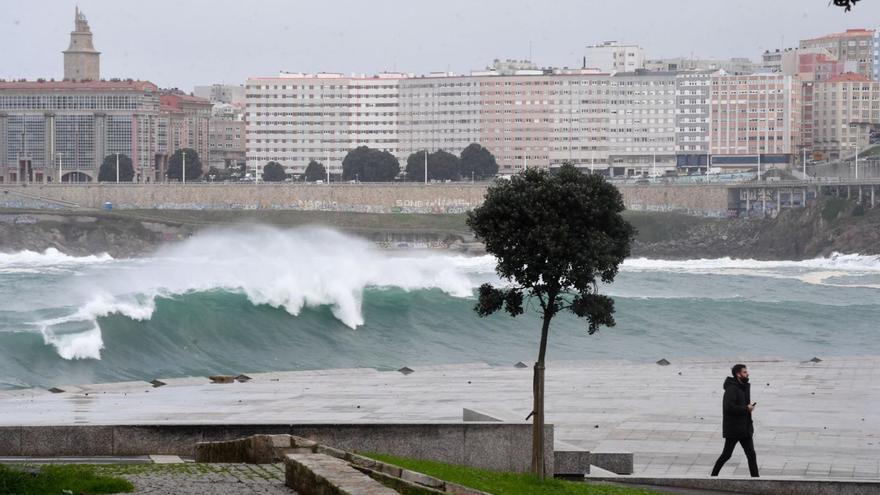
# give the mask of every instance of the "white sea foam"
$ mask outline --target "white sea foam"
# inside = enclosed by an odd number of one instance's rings
[[[48,248],[43,253],[26,250],[13,253],[0,253],[0,269],[11,267],[19,267],[23,266],[31,268],[36,267],[80,265],[84,265],[100,263],[106,263],[114,259],[107,253],[77,257],[64,254],[54,248]]]
[[[660,271],[706,273],[734,270],[760,270],[771,271],[783,269],[822,270],[844,272],[875,272],[880,273],[880,256],[871,256],[851,254],[834,253],[826,258],[818,258],[799,261],[768,261],[749,259],[733,259],[729,257],[714,259],[668,260],[641,258],[632,258],[625,261],[622,268],[628,271]]]

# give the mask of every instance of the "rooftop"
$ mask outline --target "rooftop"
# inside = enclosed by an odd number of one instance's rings
[[[0,90],[23,90],[68,91],[72,90],[91,91],[158,91],[158,87],[149,81],[129,80],[72,81],[68,80],[55,81],[51,80],[42,80],[28,81],[24,80],[14,81],[0,81]]]

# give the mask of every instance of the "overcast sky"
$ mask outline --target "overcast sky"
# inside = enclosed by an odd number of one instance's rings
[[[650,58],[679,56],[720,57],[746,56],[758,61],[763,50],[794,45],[800,39],[856,27],[880,27],[880,0],[861,0],[849,14],[823,0],[444,0],[431,2],[420,0],[78,0],[0,0],[0,78],[61,78],[63,71],[61,51],[67,48],[76,4],[86,13],[101,57],[101,76],[151,80],[161,86],[191,90],[194,84],[241,83],[249,76],[271,76],[280,71],[374,73],[384,70],[423,73],[440,69],[461,72],[484,68],[495,58],[530,58],[540,66],[580,66],[585,45],[611,39],[641,44]]]

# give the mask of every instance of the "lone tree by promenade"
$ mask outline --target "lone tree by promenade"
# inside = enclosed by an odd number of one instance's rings
[[[310,182],[318,180],[322,180],[326,179],[327,174],[324,165],[312,159],[307,166],[304,172],[305,180]]]
[[[629,254],[635,230],[621,215],[624,205],[619,191],[600,176],[582,174],[571,164],[564,164],[555,175],[543,170],[529,169],[507,181],[499,181],[489,188],[483,204],[468,214],[467,223],[497,261],[496,273],[509,284],[501,288],[486,283],[479,288],[479,300],[474,309],[481,316],[488,316],[502,309],[514,317],[533,307],[542,317],[540,346],[533,379],[533,435],[531,471],[540,478],[544,479],[544,375],[546,350],[551,320],[562,311],[567,310],[586,320],[586,331],[592,335],[602,326],[614,326],[614,302],[610,297],[600,294],[598,282],[613,283],[619,266]]]
[[[263,167],[262,180],[268,182],[283,182],[286,178],[286,172],[283,166],[279,163],[275,161],[270,161]]]
[[[185,153],[186,181],[196,180],[202,176],[202,164],[197,151],[191,148],[185,148],[176,150],[169,160],[167,173],[167,177],[172,180],[182,180],[182,175],[184,155]]]
[[[392,182],[400,171],[400,166],[398,161],[390,152],[362,146],[348,152],[342,163],[343,172],[341,177],[345,180],[358,180],[362,182]]]
[[[98,177],[99,182],[117,182],[117,156],[115,153],[106,156],[103,161],[100,167]],[[123,153],[118,154],[118,180],[121,182],[131,182],[134,176],[134,171],[131,158]]]

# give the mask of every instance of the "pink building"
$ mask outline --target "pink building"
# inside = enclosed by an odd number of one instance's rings
[[[710,140],[713,168],[748,169],[762,165],[770,168],[790,165],[793,161],[793,155],[799,151],[800,116],[801,108],[800,100],[801,90],[799,82],[793,77],[781,74],[757,74],[753,75],[716,75],[712,78],[710,119],[711,123]]]

